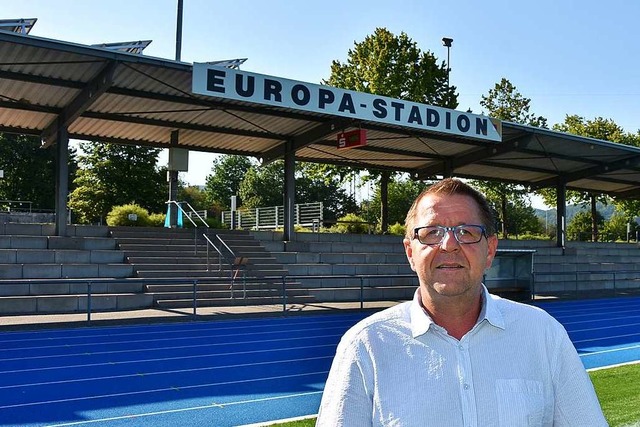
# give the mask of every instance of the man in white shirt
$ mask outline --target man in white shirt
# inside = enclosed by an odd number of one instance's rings
[[[560,426],[607,426],[590,380],[564,328],[543,310],[490,295],[482,283],[484,271],[490,267],[498,246],[493,212],[483,196],[465,183],[454,179],[445,179],[423,191],[407,214],[404,244],[408,260],[420,283],[413,300],[375,314],[358,323],[344,335],[338,347],[325,387],[316,426],[324,427],[391,426],[475,427]]]

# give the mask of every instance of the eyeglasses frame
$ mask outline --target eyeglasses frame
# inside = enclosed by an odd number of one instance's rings
[[[485,226],[477,224],[462,224],[460,225],[447,227],[447,226],[434,225],[414,227],[413,239],[417,239],[421,244],[428,246],[436,246],[441,245],[448,232],[451,231],[455,240],[460,244],[474,244],[479,243],[482,239],[482,237],[488,238]],[[460,227],[467,227],[469,226],[478,227],[481,229],[481,233],[480,237],[477,241],[473,242],[461,242],[456,234],[455,230],[460,229]],[[434,228],[434,227],[444,231],[443,235],[441,239],[438,243],[423,243],[420,239],[417,232],[421,229],[430,228]]]

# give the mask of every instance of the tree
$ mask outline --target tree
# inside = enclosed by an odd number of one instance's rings
[[[487,95],[483,95],[481,100],[480,105],[487,109],[488,115],[501,120],[538,127],[547,128],[547,119],[541,116],[537,116],[529,111],[531,100],[520,94],[515,86],[507,78],[502,78],[500,82],[495,84],[494,88],[490,90]]]
[[[569,237],[579,241],[592,239],[591,233],[592,225],[592,214],[588,211],[580,211],[575,215],[567,225],[567,234]],[[598,212],[596,212],[596,220],[600,228],[604,225],[604,217]]]
[[[324,212],[324,217],[334,219],[357,210],[357,205],[353,197],[348,195],[337,179],[330,177],[311,174],[306,173],[307,168],[313,169],[313,165],[306,163],[301,163],[296,173],[295,182],[296,193],[295,198],[297,203],[306,203],[323,202]],[[247,172],[240,186],[240,193],[244,208],[252,208],[283,205],[284,199],[284,162],[280,160],[264,166],[252,166]]]
[[[602,229],[605,240],[617,241],[623,241],[627,239],[627,229],[629,223],[631,236],[635,240],[636,227],[637,225],[633,219],[628,218],[624,213],[616,211],[609,219],[605,221]]]
[[[434,105],[455,109],[458,105],[456,87],[447,85],[448,70],[445,63],[438,64],[435,55],[428,51],[422,52],[414,41],[403,31],[398,37],[384,28],[376,28],[373,35],[368,35],[361,43],[355,43],[355,47],[349,50],[346,64],[336,60],[332,61],[330,78],[322,83],[342,88]]]
[[[240,194],[240,186],[248,171],[252,168],[253,164],[249,157],[237,155],[221,155],[214,160],[211,173],[206,179],[205,188],[206,199],[209,204],[229,209],[231,204],[231,196]],[[242,204],[242,200],[238,200],[238,207]]]
[[[389,215],[389,223],[393,224],[397,223],[404,224],[407,213],[413,202],[417,197],[428,185],[422,182],[412,180],[404,178],[405,179],[394,179],[390,181],[388,189]],[[369,212],[379,212],[381,203],[381,193],[379,187],[368,204]],[[365,212],[365,216],[368,221],[376,221],[375,215],[372,217]]]
[[[354,44],[354,48],[349,50],[345,64],[337,60],[332,61],[330,78],[322,82],[336,87],[449,108],[456,108],[458,104],[455,86],[449,86],[447,81],[448,71],[444,61],[438,64],[435,55],[428,51],[424,52],[403,31],[398,37],[384,28],[376,28],[373,35],[369,35],[362,42]],[[370,175],[378,180],[382,177],[379,171],[369,171]],[[385,210],[389,207],[382,203],[380,218],[386,218]],[[382,231],[385,232],[387,224],[382,221]]]
[[[479,105],[487,109],[488,115],[497,119],[539,127],[547,127],[547,121],[545,117],[533,115],[530,111],[530,100],[519,93],[517,89],[509,80],[503,78],[500,82],[495,84],[494,88],[490,90],[487,95],[483,95]],[[498,213],[502,228],[502,237],[507,239],[510,233],[509,225],[515,226],[518,222],[511,219],[510,207],[522,207],[528,203],[527,189],[519,185],[493,181],[473,181],[472,185],[480,189],[494,205]]]
[[[521,186],[514,184],[489,181],[473,180],[471,184],[485,195],[487,199],[493,206],[497,213],[497,218],[500,222],[500,228],[503,239],[508,239],[510,232],[517,229],[510,226],[517,226],[517,220],[511,216],[515,216],[514,206],[523,207],[528,203],[527,194],[527,190]]]
[[[516,235],[531,234],[535,235],[544,233],[544,226],[541,220],[536,216],[534,208],[525,203],[510,204],[508,211],[510,212],[508,228],[509,230],[513,230]]]
[[[321,176],[308,173],[308,170],[315,170],[315,164],[307,163],[301,163],[297,171],[297,175],[295,184],[296,192],[296,201],[299,203],[308,203],[323,202],[323,215],[325,219],[336,219],[350,213],[355,213],[358,208],[355,198],[347,193],[341,184],[341,180],[330,176]]]
[[[192,206],[194,210],[198,211],[202,210],[206,210],[208,206],[206,198],[206,194],[197,186],[179,186],[178,191],[178,200],[182,202],[183,201],[188,203]]]
[[[55,208],[55,199],[56,147],[50,147],[43,149],[39,138],[30,136],[13,134],[0,134],[0,170],[4,170],[4,176],[0,181],[0,199],[7,200],[20,200],[32,202],[32,208],[37,209],[51,210]],[[77,164],[75,150],[71,148],[69,152],[69,179],[71,183],[75,177]]]
[[[625,134],[624,130],[612,120],[599,117],[592,120],[587,120],[581,116],[573,115],[566,115],[564,123],[554,125],[553,130],[613,142],[624,143],[628,143],[632,141],[629,135]],[[596,212],[596,204],[599,202],[606,205],[612,200],[605,195],[590,192],[568,191],[566,196],[567,202],[578,204],[589,203],[591,207],[591,227],[592,241],[598,241],[599,223]],[[546,204],[555,205],[557,198],[555,191],[548,189],[539,191]]]
[[[253,208],[273,206],[279,206],[284,204],[284,163],[281,159],[262,166],[253,166],[248,169],[239,187],[239,194],[242,201],[242,206],[246,208]]]
[[[164,212],[167,195],[166,171],[157,168],[157,159],[160,149],[107,143],[82,143],[80,161],[82,168],[78,173],[75,183],[78,187],[70,194],[69,206],[79,222],[86,223],[103,220],[111,209],[115,206],[134,203],[152,212]]]

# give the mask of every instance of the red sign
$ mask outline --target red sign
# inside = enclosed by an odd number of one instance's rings
[[[337,141],[338,143],[337,148],[340,149],[352,148],[356,147],[365,146],[367,141],[366,138],[366,129],[359,129],[351,131],[339,133],[337,136]]]

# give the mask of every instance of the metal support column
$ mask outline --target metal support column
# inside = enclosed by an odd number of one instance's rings
[[[556,246],[559,247],[565,248],[566,238],[566,183],[563,181],[559,181],[556,188],[557,196],[557,203],[556,210],[557,214],[556,225]]]
[[[388,230],[389,217],[388,194],[388,187],[390,179],[390,172],[384,170],[381,175],[380,184],[381,210],[381,232],[385,234]]]
[[[57,163],[55,184],[56,182],[55,213],[55,236],[66,236],[67,232],[67,202],[69,187],[69,167],[68,169],[69,154],[68,150],[69,144],[69,139],[68,132],[66,127],[60,127],[57,129],[56,148],[56,161]]]
[[[169,162],[169,168],[167,172],[167,179],[169,186],[168,202],[177,201],[178,185],[178,170],[172,169],[176,167]],[[173,203],[169,203],[168,207],[169,223],[169,227],[177,227],[177,215],[178,207]],[[170,137],[171,146],[168,150],[174,150],[178,146],[179,134],[178,130],[173,130]]]
[[[284,183],[284,224],[283,241],[291,241],[294,236],[295,201],[295,152],[291,141],[286,141],[286,149],[284,157],[284,172],[285,176]]]

